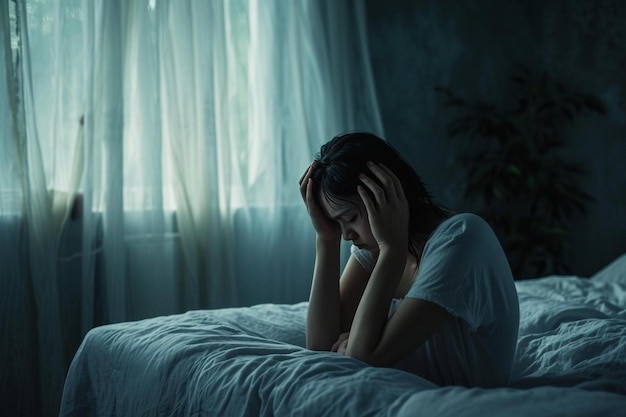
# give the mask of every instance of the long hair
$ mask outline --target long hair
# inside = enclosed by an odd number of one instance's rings
[[[367,166],[368,162],[382,163],[394,173],[400,181],[409,206],[409,239],[408,246],[409,252],[419,259],[418,249],[428,237],[431,232],[429,224],[423,219],[431,219],[433,215],[443,217],[446,211],[443,207],[434,203],[432,195],[427,190],[419,176],[408,162],[385,140],[371,133],[356,132],[336,136],[328,142],[322,146],[316,157],[316,168],[313,172],[312,177],[317,187],[315,198],[319,204],[322,195],[330,201],[335,202],[348,202],[358,197],[357,187],[360,183],[359,174],[370,172]],[[377,178],[370,174],[370,178],[380,184]]]

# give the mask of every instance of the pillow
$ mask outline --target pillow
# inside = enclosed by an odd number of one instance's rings
[[[600,282],[615,282],[620,283],[626,285],[626,254],[624,254],[592,276],[590,279]]]

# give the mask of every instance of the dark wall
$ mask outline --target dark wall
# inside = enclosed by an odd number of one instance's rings
[[[448,86],[469,99],[481,99],[498,102],[506,95],[515,61],[539,71],[546,71],[565,84],[601,98],[608,107],[608,115],[581,117],[568,131],[570,158],[583,162],[589,172],[585,181],[586,190],[596,198],[587,216],[574,218],[568,259],[573,273],[587,277],[626,251],[626,23],[626,0],[561,0],[557,1],[519,0],[436,1],[432,0],[367,0],[368,32],[375,79],[387,138],[407,156],[438,198],[455,210],[469,209],[462,197],[463,171],[456,161],[453,145],[444,132],[450,114],[442,110],[442,97],[433,90],[437,86]]]

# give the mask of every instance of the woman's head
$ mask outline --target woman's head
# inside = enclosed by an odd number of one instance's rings
[[[409,251],[419,259],[418,248],[432,231],[432,217],[442,217],[445,210],[434,204],[431,196],[412,167],[388,142],[370,133],[350,133],[337,136],[322,146],[316,157],[316,166],[311,177],[316,185],[316,202],[324,207],[329,205],[339,211],[352,206],[357,210],[363,211],[361,200],[357,193],[357,187],[360,183],[359,174],[370,172],[366,164],[370,161],[385,165],[397,176],[401,183],[409,206]],[[373,175],[368,176],[376,181]],[[350,240],[350,235],[344,237]]]

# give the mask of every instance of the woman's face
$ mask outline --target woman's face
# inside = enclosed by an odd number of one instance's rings
[[[366,209],[359,196],[356,196],[345,201],[330,201],[324,194],[321,199],[322,209],[327,217],[337,222],[340,226],[343,239],[347,241],[352,241],[353,244],[361,249],[365,249],[373,253],[377,253],[379,249],[377,242],[372,233],[368,218]]]

